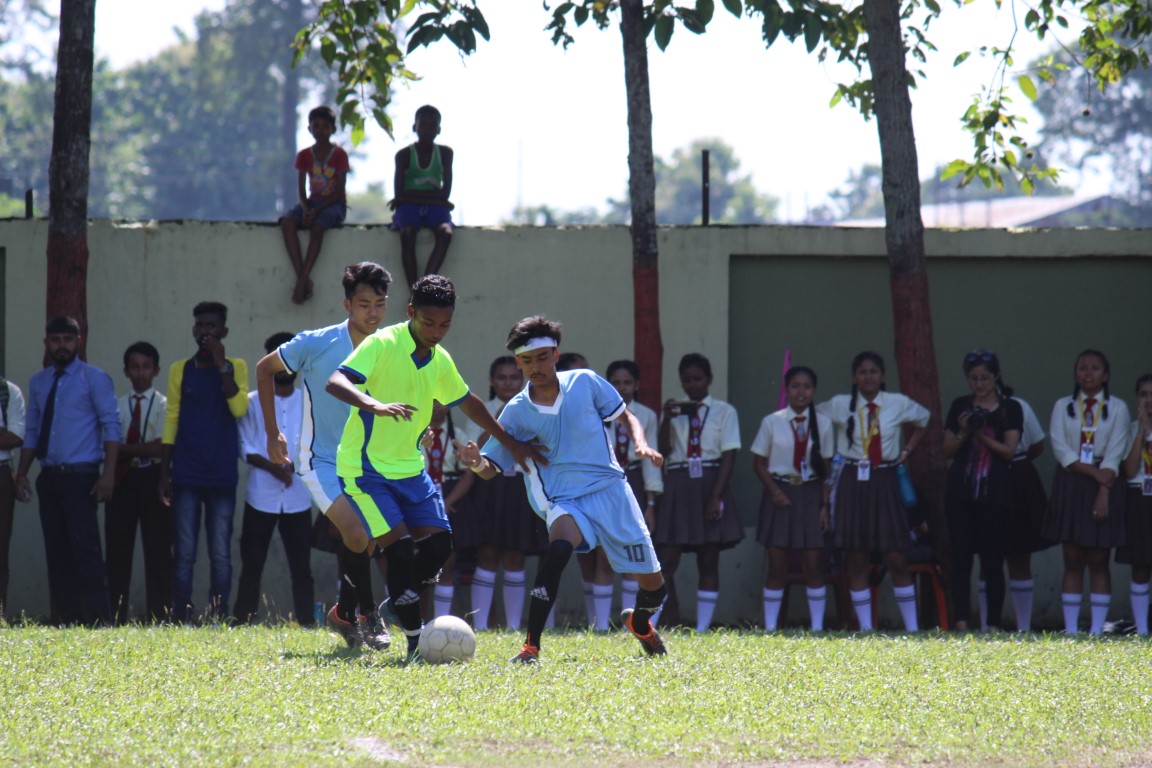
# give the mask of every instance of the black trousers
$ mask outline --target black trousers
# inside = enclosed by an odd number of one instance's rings
[[[13,527],[15,498],[15,487],[13,479],[11,466],[6,462],[0,466],[0,620],[8,615],[7,593],[9,582],[9,550]]]
[[[97,514],[97,500],[92,492],[99,476],[97,472],[58,473],[41,470],[36,483],[45,549],[53,624],[110,624],[112,619]]]
[[[1006,587],[1004,571],[1004,547],[1006,542],[1008,507],[1000,500],[974,501],[946,498],[946,508],[953,561],[952,591],[954,616],[957,621],[968,621],[971,608],[971,575],[975,556],[979,557],[987,586],[988,621],[990,625],[1000,626]]]
[[[172,587],[172,551],[173,533],[172,510],[161,502],[159,494],[160,468],[158,464],[149,467],[129,469],[117,485],[112,499],[105,507],[105,533],[109,594],[116,621],[120,625],[129,621],[130,590],[137,528],[138,524],[143,552],[146,605],[148,619],[157,622],[168,619],[171,611]]]
[[[287,559],[292,586],[293,608],[297,622],[306,626],[314,623],[313,611],[314,587],[310,565],[312,517],[308,510],[296,513],[277,514],[263,512],[246,503],[240,540],[241,570],[233,616],[240,622],[251,622],[258,612],[261,589],[261,580],[273,533],[278,527]]]

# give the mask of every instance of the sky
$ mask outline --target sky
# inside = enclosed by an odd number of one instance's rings
[[[627,125],[622,53],[618,25],[602,31],[590,23],[579,29],[568,51],[553,45],[545,28],[550,18],[539,2],[481,2],[492,36],[470,57],[461,56],[448,41],[414,53],[407,63],[423,79],[399,88],[391,106],[395,139],[372,124],[348,185],[355,192],[381,180],[391,197],[394,152],[415,139],[411,119],[417,106],[433,104],[443,113],[441,142],[455,149],[455,222],[478,227],[507,221],[516,206],[547,205],[555,209],[602,208],[607,198],[623,199],[627,189]],[[717,137],[729,145],[758,190],[780,199],[779,219],[798,222],[864,164],[880,162],[876,125],[845,104],[829,107],[837,82],[849,82],[853,71],[817,61],[801,44],[779,39],[770,50],[763,47],[757,19],[736,20],[719,4],[705,35],[695,36],[678,26],[667,52],[650,43],[649,59],[655,154],[666,157],[697,139]],[[971,158],[971,140],[959,120],[974,95],[994,82],[994,62],[974,55],[957,68],[952,63],[960,52],[981,46],[1007,46],[1013,37],[1012,0],[997,9],[993,0],[977,0],[962,9],[943,2],[943,14],[927,35],[938,47],[923,67],[927,77],[911,95],[921,177],[959,157]],[[225,0],[97,0],[96,53],[118,67],[144,59],[176,41],[175,26],[192,33],[192,19],[201,8],[219,9]],[[1081,192],[1105,191],[1108,180],[1102,176],[1069,174],[1061,180]],[[1015,40],[1021,65],[1047,48],[1022,32]],[[1017,91],[1015,100],[1025,114],[1032,114]],[[311,142],[302,129],[300,145]]]

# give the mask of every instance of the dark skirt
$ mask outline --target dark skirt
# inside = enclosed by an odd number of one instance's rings
[[[1007,525],[1004,551],[1006,555],[1028,554],[1048,548],[1054,543],[1041,534],[1048,505],[1048,497],[1039,473],[1031,461],[1022,460],[1012,463],[1010,474],[1011,500]]]
[[[477,546],[476,540],[479,535],[478,522],[475,513],[472,491],[455,504],[455,513],[449,512],[449,519],[452,527],[453,547],[458,550]],[[446,476],[442,486],[442,496],[446,499],[459,481],[458,477]],[[477,478],[474,482],[473,487],[484,482]]]
[[[1055,471],[1048,511],[1042,532],[1044,536],[1058,543],[1068,543],[1087,548],[1110,548],[1125,545],[1124,483],[1117,481],[1109,491],[1109,514],[1103,522],[1097,522],[1092,519],[1091,512],[1099,487],[1095,481],[1086,476],[1071,472],[1059,465]]]
[[[704,517],[706,503],[712,491],[719,468],[704,468],[703,477],[695,479],[689,477],[687,468],[670,469],[665,475],[665,491],[660,497],[656,513],[656,524],[653,538],[656,545],[677,546],[688,552],[696,551],[705,545],[717,545],[722,549],[731,548],[744,538],[744,528],[730,488],[723,495],[724,511],[719,520],[708,522]]]
[[[900,494],[895,467],[872,468],[870,480],[863,482],[857,480],[856,464],[845,464],[837,486],[833,515],[834,545],[837,549],[872,552],[904,552],[910,547],[910,527]]]
[[[765,547],[775,547],[792,550],[805,549],[824,549],[825,539],[819,523],[820,512],[823,501],[822,482],[818,480],[798,485],[792,485],[785,482],[778,482],[778,486],[791,503],[790,507],[776,507],[767,489],[763,494],[756,538],[758,543]]]
[[[1126,521],[1125,544],[1117,549],[1115,562],[1135,566],[1152,566],[1152,496],[1144,496],[1139,487],[1128,487],[1125,495],[1126,501]]]
[[[476,544],[491,545],[503,550],[522,552],[527,555],[540,555],[548,550],[548,534],[546,522],[536,514],[529,503],[526,486],[523,477],[519,475],[509,477],[502,474],[487,481],[477,481],[474,486],[475,491],[474,506],[478,513],[476,517],[479,526]]]

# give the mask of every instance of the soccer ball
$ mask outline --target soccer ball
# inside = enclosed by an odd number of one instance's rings
[[[426,663],[441,664],[470,661],[473,657],[476,645],[476,639],[472,629],[464,620],[452,615],[444,615],[436,618],[424,626],[419,639],[418,648],[420,656]]]

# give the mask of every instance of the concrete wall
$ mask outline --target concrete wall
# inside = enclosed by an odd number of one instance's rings
[[[866,347],[893,356],[882,231],[799,227],[697,227],[661,230],[659,246],[665,397],[678,393],[676,364],[684,352],[701,351],[711,358],[716,376],[711,393],[739,408],[745,445],[750,443],[759,420],[777,402],[782,351],[820,371],[822,396],[847,389],[850,356]],[[1111,354],[1116,392],[1127,397],[1136,374],[1152,368],[1152,354],[1135,334],[1146,286],[1152,285],[1152,241],[1141,231],[967,231],[928,231],[936,337],[945,403],[964,388],[958,362],[969,348],[988,346],[1000,352],[1008,378],[1046,421],[1052,401],[1070,387],[1074,354],[1086,346],[1098,346]],[[99,221],[90,224],[88,359],[128,387],[120,372],[122,348],[141,337],[157,344],[164,366],[193,352],[191,307],[200,300],[219,300],[230,306],[228,352],[255,362],[269,333],[321,326],[342,319],[339,273],[347,263],[373,258],[401,276],[397,238],[384,227],[349,227],[330,234],[316,270],[316,296],[302,308],[291,303],[292,275],[276,226],[265,224],[187,222],[150,224]],[[564,349],[583,352],[598,370],[615,358],[633,356],[629,234],[624,227],[563,229],[515,228],[459,229],[445,265],[460,293],[453,331],[445,343],[474,389],[484,395],[487,368],[515,319],[535,312],[565,322]],[[41,363],[44,313],[46,221],[0,220],[3,292],[0,370],[22,386]],[[34,505],[19,505],[12,549],[11,608],[34,615],[46,612],[43,552]],[[724,587],[717,621],[757,620],[762,552],[747,542],[724,557]],[[747,450],[740,454],[736,486],[744,520],[753,536],[758,495]],[[265,575],[266,589],[278,606],[289,606],[286,568],[275,544]],[[1046,553],[1038,583],[1049,598],[1054,592],[1060,558]],[[319,599],[330,599],[332,572],[328,557],[315,557]],[[387,320],[403,319],[405,291],[393,288]],[[693,561],[688,557],[680,573],[681,594],[694,592]],[[561,609],[579,613],[579,596],[568,591]],[[196,596],[206,592],[206,564],[199,563]],[[1058,610],[1038,603],[1048,624],[1057,624]],[[1124,614],[1126,589],[1120,587],[1113,611]],[[421,253],[430,248],[430,237],[421,237]]]

